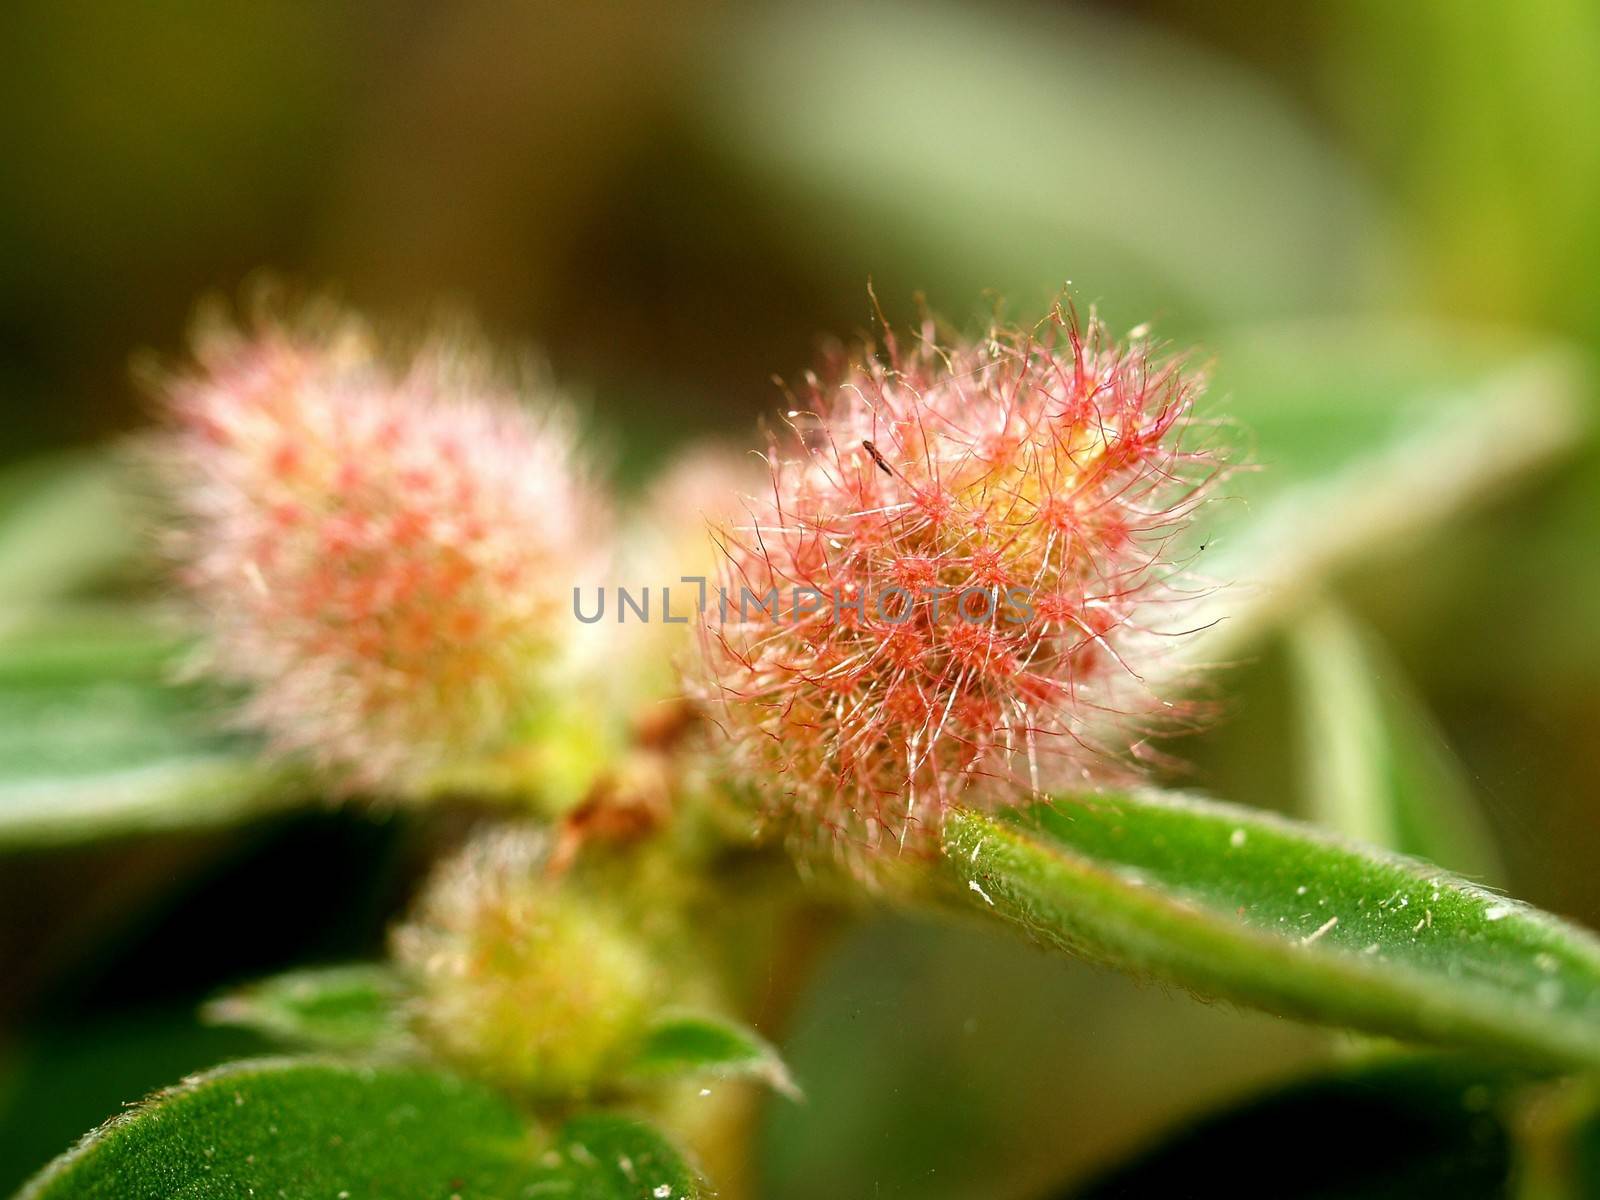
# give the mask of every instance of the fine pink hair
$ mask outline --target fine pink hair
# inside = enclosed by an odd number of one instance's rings
[[[694,685],[724,737],[718,746],[735,789],[753,798],[764,826],[806,851],[819,849],[856,865],[883,851],[925,852],[935,846],[944,813],[953,803],[999,804],[1130,779],[1149,733],[1168,724],[1183,706],[1151,682],[1150,665],[1170,649],[1201,586],[1188,578],[1183,536],[1221,469],[1212,427],[1194,414],[1201,384],[1181,358],[1163,356],[1141,340],[1117,346],[1100,323],[1059,309],[1034,331],[997,328],[982,340],[941,346],[930,326],[910,348],[887,336],[882,348],[808,378],[769,454],[770,482],[720,534],[726,613],[714,596],[701,627],[702,670]],[[777,589],[775,612],[739,598],[767,598]]]
[[[405,792],[424,787],[430,773],[498,746],[512,733],[538,683],[540,665],[554,654],[566,596],[592,537],[593,506],[572,471],[573,447],[566,420],[534,376],[495,365],[472,337],[439,335],[399,357],[382,354],[365,328],[348,316],[325,308],[292,321],[263,318],[247,331],[213,319],[196,335],[194,363],[164,376],[157,387],[167,423],[157,453],[174,516],[168,541],[182,586],[203,614],[205,667],[243,689],[238,721],[265,734],[276,752],[310,761],[347,787]]]

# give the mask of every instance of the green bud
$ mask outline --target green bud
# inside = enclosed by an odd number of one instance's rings
[[[661,971],[648,946],[619,911],[567,878],[555,878],[547,868],[549,841],[539,833],[515,827],[480,836],[438,869],[409,920],[393,933],[394,957],[417,983],[416,1031],[440,1056],[477,1077],[526,1094],[549,1098],[584,1095],[616,1068],[634,1044],[665,988]]]

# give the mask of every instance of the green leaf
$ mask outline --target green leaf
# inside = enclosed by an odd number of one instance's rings
[[[577,1117],[564,1124],[553,1146],[541,1159],[541,1168],[519,1194],[537,1196],[541,1185],[552,1196],[569,1194],[581,1200],[676,1200],[708,1195],[698,1177],[666,1138],[641,1121],[618,1115],[594,1113]],[[562,1193],[561,1185],[571,1189]]]
[[[195,1022],[191,1004],[174,1004],[148,1009],[123,1004],[114,1015],[87,1016],[79,1011],[45,1026],[17,1030],[0,1062],[0,1196],[10,1197],[52,1157],[130,1099],[146,1095],[174,1080],[221,1062],[269,1053],[271,1048],[246,1030],[208,1028]]]
[[[1458,762],[1382,647],[1332,604],[1319,605],[1291,629],[1290,646],[1298,679],[1310,817],[1351,837],[1435,861],[1465,875],[1488,880],[1499,878],[1502,870],[1490,836]]]
[[[82,613],[31,624],[0,643],[0,850],[67,844],[134,833],[221,826],[306,798],[306,783],[294,772],[264,763],[254,742],[222,730],[228,698],[205,686],[174,681],[182,648],[157,629],[124,613]]]
[[[648,1031],[627,1071],[632,1078],[642,1080],[703,1075],[726,1079],[748,1078],[762,1081],[793,1100],[802,1096],[777,1050],[752,1030],[720,1017],[693,1013],[670,1013],[659,1017]]]
[[[1600,943],[1591,934],[1416,860],[1371,848],[1258,811],[1184,796],[1147,792],[1135,794],[1084,794],[997,815],[954,809],[946,822],[940,873],[969,906],[1018,925],[1045,943],[1178,984],[1202,996],[1227,999],[1296,1018],[1427,1043],[1478,1048],[1545,1065],[1600,1067]]]
[[[128,493],[123,466],[108,454],[77,453],[10,466],[0,473],[0,610],[9,613],[71,592],[127,565],[136,555],[140,540],[128,516]]]
[[[233,1064],[193,1078],[109,1122],[51,1165],[22,1192],[18,1200],[156,1200],[176,1196],[237,1197],[381,1197],[385,1200],[557,1196],[586,1200],[661,1200],[702,1195],[692,1172],[659,1133],[630,1118],[599,1114],[576,1117],[551,1139],[540,1138],[507,1101],[484,1088],[438,1072],[397,1066],[360,1066],[313,1060],[273,1059]]]
[[[1195,47],[1077,8],[827,3],[759,8],[730,30],[718,69],[704,73],[700,114],[710,145],[766,189],[802,248],[827,239],[831,256],[805,255],[801,271],[837,271],[852,288],[871,275],[881,296],[898,303],[923,290],[954,316],[992,289],[1026,311],[1035,310],[1071,279],[1088,299],[1113,304],[1116,319],[1137,323],[1158,310],[1208,322],[1345,307],[1371,284],[1376,257],[1363,252],[1373,211],[1356,178],[1277,101]],[[1181,193],[1183,220],[1171,220],[1171,198]],[[1272,188],[1259,187],[1263,163],[1271,163]]]
[[[299,970],[277,975],[234,990],[206,1004],[201,1014],[209,1023],[246,1028],[289,1043],[316,1049],[374,1053],[405,1050],[410,1044],[402,1008],[409,991],[394,970],[378,964],[355,964]]]
[[[1194,569],[1220,585],[1201,607],[1192,624],[1214,626],[1181,647],[1185,662],[1232,659],[1262,633],[1297,615],[1328,579],[1365,557],[1404,555],[1440,523],[1577,445],[1588,423],[1585,398],[1591,386],[1585,362],[1563,346],[1493,338],[1477,330],[1435,325],[1320,320],[1245,329],[1207,348],[1214,352],[1213,412],[1238,427],[1249,470],[1231,476],[1202,522],[1192,561]]]
[[[1227,1181],[1226,1194],[1272,1196],[1287,1200],[1410,1200],[1422,1196],[1503,1197],[1513,1155],[1512,1097],[1522,1078],[1495,1067],[1447,1058],[1405,1055],[1341,1069],[1278,1088],[1174,1131],[1153,1147],[1092,1180],[1061,1191],[1062,1200],[1184,1195],[1200,1184]],[[1315,1152],[1316,1130],[1339,1136],[1335,1152],[1317,1153],[1313,1171],[1290,1171],[1263,1147],[1305,1143]]]

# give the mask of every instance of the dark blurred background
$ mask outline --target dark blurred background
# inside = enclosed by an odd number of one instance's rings
[[[1370,329],[1422,319],[1592,350],[1600,332],[1600,9],[1586,0],[1534,0],[1514,7],[1432,0],[1255,5],[1185,0],[1047,4],[994,0],[875,3],[603,0],[580,3],[17,3],[0,10],[0,384],[8,460],[101,441],[141,425],[141,400],[127,373],[134,352],[178,353],[197,297],[239,294],[258,271],[336,293],[379,316],[413,323],[441,304],[470,308],[499,339],[539,347],[587,411],[625,486],[697,436],[744,437],[811,357],[819,336],[869,330],[868,280],[894,320],[928,305],[961,326],[995,308],[1032,320],[1064,284],[1121,329],[1149,319],[1162,336],[1213,351],[1262,326],[1346,316]],[[1325,1041],[1285,1023],[1218,1010],[964,931],[883,917],[851,936],[785,1034],[811,1104],[774,1111],[766,1129],[767,1196],[1028,1197],[1114,1159],[1174,1120],[1324,1054]],[[408,875],[406,830],[345,815],[283,821],[246,833],[0,860],[0,948],[12,978],[0,1014],[0,1192],[126,1098],[251,1045],[239,1035],[195,1032],[191,1006],[219,983],[301,961],[372,951]],[[1402,563],[1378,555],[1341,584],[1437,720],[1501,846],[1512,892],[1600,925],[1600,465],[1592,442],[1441,530]],[[1283,779],[1274,651],[1241,673],[1230,731],[1196,750],[1200,786],[1268,803]],[[1317,368],[1359,372],[1369,343],[1351,336]]]

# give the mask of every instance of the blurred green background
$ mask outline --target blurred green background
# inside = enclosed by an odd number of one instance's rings
[[[1385,379],[1449,389],[1489,346],[1555,346],[1584,360],[1600,337],[1600,9],[1585,0],[1304,3],[842,3],[610,0],[581,3],[19,3],[1,10],[0,377],[8,461],[95,443],[141,426],[142,403],[126,369],[134,351],[178,352],[197,297],[238,291],[263,268],[405,324],[443,303],[471,308],[498,337],[539,347],[583,404],[625,487],[697,436],[745,437],[811,357],[818,337],[870,329],[869,279],[891,318],[910,317],[920,297],[959,325],[994,309],[1032,320],[1064,284],[1121,330],[1140,322],[1216,358],[1216,410],[1236,409],[1265,471],[1274,468],[1273,420],[1310,446],[1349,404],[1386,407]],[[1116,1160],[1183,1118],[1328,1055],[1328,1040],[1283,1022],[1210,1007],[966,930],[879,916],[840,943],[780,1035],[811,1101],[768,1114],[763,1196],[1039,1197]],[[193,1003],[229,979],[375,949],[421,853],[405,825],[344,815],[274,821],[250,830],[0,860],[0,1193],[126,1099],[253,1045],[242,1035],[193,1028]],[[1600,926],[1600,456],[1593,440],[1498,487],[1422,539],[1376,545],[1337,580],[1344,602],[1386,647],[1378,687],[1418,698],[1505,860],[1499,883],[1532,902]],[[1177,753],[1194,763],[1183,781],[1238,799],[1294,808],[1303,782],[1283,697],[1292,663],[1269,642],[1227,677],[1227,720]],[[1316,352],[1259,365],[1283,330]],[[1427,481],[1458,466],[1420,454],[1404,470]]]

